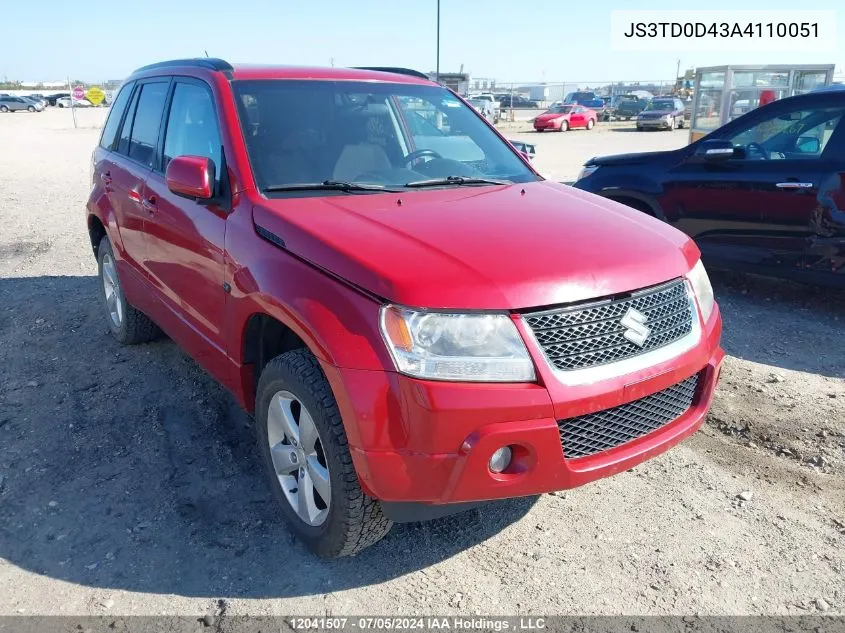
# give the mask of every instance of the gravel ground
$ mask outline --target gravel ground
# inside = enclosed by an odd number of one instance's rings
[[[280,522],[257,466],[249,420],[230,396],[169,341],[122,349],[109,336],[97,298],[96,269],[83,222],[90,156],[104,112],[79,111],[80,129],[71,129],[70,112],[52,109],[42,114],[0,116],[0,481],[0,614],[204,614],[224,607],[228,614],[404,614],[408,613],[593,614],[778,614],[845,613],[845,293],[720,273],[713,280],[725,319],[724,345],[729,355],[710,419],[700,433],[668,453],[621,475],[564,493],[511,501],[432,523],[397,526],[385,540],[355,558],[325,563],[309,555]],[[570,179],[589,155],[682,145],[687,133],[626,134],[598,127],[595,132],[537,135],[540,168]]]

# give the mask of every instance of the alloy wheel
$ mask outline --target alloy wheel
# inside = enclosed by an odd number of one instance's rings
[[[106,253],[103,257],[102,266],[102,278],[107,308],[111,319],[115,327],[120,327],[123,320],[123,298],[114,260],[110,253]]]
[[[267,418],[267,437],[275,473],[285,497],[299,518],[309,526],[318,526],[324,523],[328,516],[331,497],[331,485],[328,467],[320,435],[312,416],[300,400],[292,392],[280,391],[271,398]]]

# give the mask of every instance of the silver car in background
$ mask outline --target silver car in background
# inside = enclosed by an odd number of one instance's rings
[[[0,96],[0,112],[5,113],[19,111],[26,111],[35,112],[43,109],[40,104],[27,100],[22,97],[12,96]]]

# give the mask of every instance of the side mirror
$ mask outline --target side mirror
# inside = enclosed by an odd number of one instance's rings
[[[815,137],[802,136],[797,139],[796,144],[796,151],[801,153],[818,154],[821,150],[821,145],[819,139]]]
[[[695,151],[695,157],[708,162],[728,160],[736,156],[736,150],[730,141],[721,139],[713,139],[699,143]]]
[[[215,178],[215,166],[213,161],[206,157],[184,155],[173,158],[168,164],[165,175],[166,183],[170,191],[180,196],[196,200],[210,200],[213,196],[213,186]]]

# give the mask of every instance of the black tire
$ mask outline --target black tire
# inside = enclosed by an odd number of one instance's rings
[[[678,123],[678,128],[680,129],[684,129],[685,127],[685,122],[682,118]]]
[[[10,111],[9,110],[7,106],[3,105],[1,106],[0,107],[0,112],[6,113]]]
[[[536,129],[534,130],[538,133],[540,133],[544,132],[544,129]]]
[[[114,261],[114,253],[108,237],[104,236],[101,240],[98,249],[98,274],[102,304],[106,314],[106,320],[112,335],[120,344],[131,345],[149,342],[159,337],[161,332],[157,325],[147,316],[130,305],[126,299],[121,289],[118,299],[121,303],[123,313],[123,317],[119,326],[110,318],[103,281],[103,260],[108,254]]]
[[[262,372],[257,389],[255,415],[258,447],[271,490],[289,526],[313,552],[324,558],[334,558],[353,555],[381,540],[390,530],[392,523],[383,513],[379,501],[366,495],[361,489],[356,471],[353,464],[341,416],[329,384],[316,359],[308,350],[299,349],[282,354],[270,361]],[[280,391],[287,391],[294,395],[310,413],[319,433],[331,484],[331,501],[327,518],[321,525],[313,526],[305,523],[296,513],[284,495],[278,480],[270,452],[267,425],[268,409],[274,395]]]
[[[26,109],[31,113],[34,113],[36,110],[34,106],[30,106]]]

